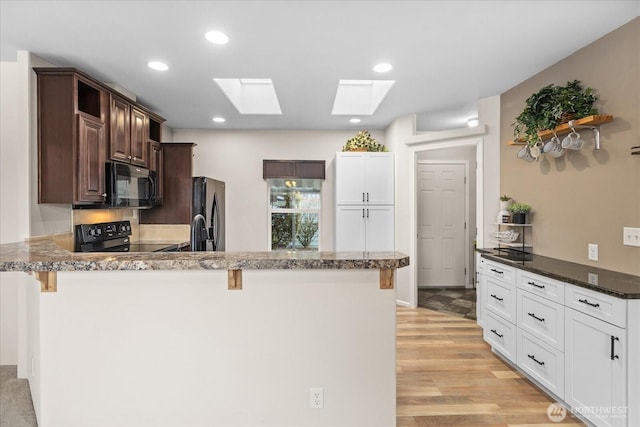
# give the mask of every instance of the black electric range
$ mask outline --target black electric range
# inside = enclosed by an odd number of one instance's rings
[[[146,243],[131,243],[130,238],[132,231],[130,221],[117,221],[104,223],[75,225],[75,237],[74,252],[163,252],[176,251],[180,250],[180,244]]]

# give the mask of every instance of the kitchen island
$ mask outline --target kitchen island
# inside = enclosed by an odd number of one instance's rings
[[[39,426],[247,426],[251,425],[308,426],[386,426],[395,424],[395,312],[394,271],[409,264],[408,256],[398,253],[266,252],[233,253],[191,252],[149,253],[72,253],[48,239],[0,246],[0,271],[11,271],[18,275],[35,271],[41,283],[29,278],[20,307],[20,369],[29,379]],[[310,389],[322,388],[323,408],[311,408]]]

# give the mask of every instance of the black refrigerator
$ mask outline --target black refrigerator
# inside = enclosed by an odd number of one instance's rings
[[[191,251],[225,251],[225,183],[221,181],[206,177],[193,177],[192,211],[191,238]]]

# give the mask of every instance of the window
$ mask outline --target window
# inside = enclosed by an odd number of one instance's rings
[[[322,179],[268,179],[269,191],[269,197],[270,237],[272,250],[308,250],[317,251],[319,247],[319,232],[321,205],[321,189]]]

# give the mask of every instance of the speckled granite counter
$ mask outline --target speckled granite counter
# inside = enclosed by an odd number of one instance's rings
[[[512,260],[504,257],[498,251],[490,249],[477,249],[485,258],[547,277],[624,299],[640,299],[640,276],[627,274],[560,260],[553,258],[537,255],[531,255],[531,260]],[[595,274],[597,278],[597,285],[589,283],[589,274]]]
[[[68,251],[51,240],[35,240],[29,242],[5,244],[0,245],[0,271],[99,271],[122,270],[239,270],[250,269],[254,270],[271,269],[395,269],[409,266],[409,257],[399,252],[314,252],[308,251],[288,252],[189,252],[119,253],[76,253]]]

